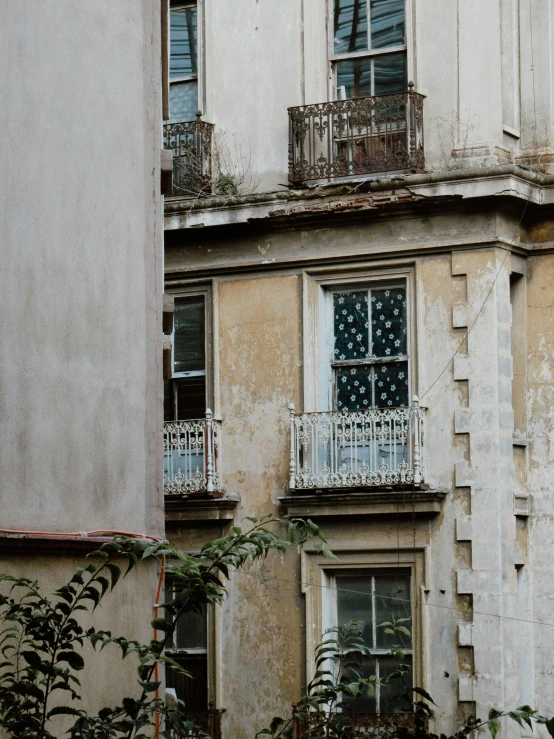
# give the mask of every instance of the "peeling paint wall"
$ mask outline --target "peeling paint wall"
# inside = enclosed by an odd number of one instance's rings
[[[418,604],[422,635],[416,650],[422,683],[437,701],[434,730],[449,732],[470,713],[485,714],[490,706],[516,706],[528,702],[548,713],[552,706],[550,637],[543,627],[529,628],[528,620],[550,619],[553,590],[548,554],[554,535],[549,509],[552,365],[554,315],[550,304],[554,272],[553,258],[505,251],[506,233],[513,235],[519,215],[477,206],[470,211],[448,207],[425,216],[414,206],[408,214],[361,217],[286,229],[256,228],[233,235],[232,229],[212,237],[190,231],[166,249],[167,284],[200,274],[217,282],[219,326],[218,366],[223,440],[222,467],[225,491],[241,495],[236,518],[276,510],[277,497],[287,494],[289,438],[286,407],[292,399],[299,411],[311,368],[304,364],[305,331],[317,330],[306,313],[305,273],[355,274],[356,270],[413,269],[415,345],[412,370],[421,403],[427,407],[425,433],[426,484],[447,493],[437,516],[400,515],[392,505],[388,516],[356,515],[346,506],[332,517],[311,511],[340,557],[341,552],[392,553],[423,558]],[[253,571],[234,576],[221,614],[220,707],[228,709],[224,717],[225,736],[245,739],[298,699],[305,678],[306,648],[314,640],[303,612],[313,600],[308,588],[301,594],[299,555],[292,550],[284,561],[275,556]],[[519,362],[515,393],[527,386],[527,432],[529,444],[514,435],[512,392],[514,343],[524,332],[528,352]],[[524,287],[516,302],[513,283]]]

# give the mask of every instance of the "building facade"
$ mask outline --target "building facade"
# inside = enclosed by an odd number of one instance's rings
[[[2,229],[0,284],[0,512],[0,572],[37,579],[46,595],[61,586],[90,553],[117,530],[163,538],[162,445],[162,201],[160,187],[161,137],[161,4],[154,0],[74,2],[70,0],[8,0],[0,6],[2,127],[0,194]],[[151,621],[157,574],[154,562],[131,574],[95,614],[95,626],[148,642],[152,637]],[[136,686],[135,664],[107,648],[101,657],[89,654],[81,685],[87,710],[113,705]]]
[[[467,716],[527,703],[552,714],[553,584],[548,553],[554,537],[552,514],[553,307],[552,47],[551,3],[518,0],[207,0],[171,2],[168,15],[164,146],[173,150],[173,195],[165,199],[165,290],[176,306],[173,334],[166,337],[164,482],[167,535],[171,542],[193,550],[247,516],[270,513],[306,516],[318,522],[338,560],[325,559],[309,546],[232,576],[227,602],[188,625],[172,650],[196,675],[195,687],[175,686],[191,709],[220,711],[224,739],[245,739],[291,708],[313,674],[313,650],[327,628],[359,618],[371,653],[368,668],[384,677],[390,672],[389,642],[376,626],[394,616],[411,618],[410,636],[404,645],[414,682],[435,697],[434,730],[448,732]],[[355,705],[359,723],[400,709],[385,689]]]

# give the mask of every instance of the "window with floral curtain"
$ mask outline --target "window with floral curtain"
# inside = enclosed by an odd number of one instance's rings
[[[333,347],[332,366],[334,391],[333,396],[335,408],[339,410],[361,410],[374,407],[384,408],[409,405],[409,376],[406,286],[391,286],[370,288],[340,289],[332,291],[333,329]]]

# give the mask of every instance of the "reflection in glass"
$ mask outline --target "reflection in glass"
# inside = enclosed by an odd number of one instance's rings
[[[336,66],[337,70],[337,89],[340,96],[343,90],[345,99],[370,96],[372,94],[371,87],[371,59],[366,58],[338,62]]]
[[[196,115],[198,111],[198,84],[196,80],[185,81],[187,82],[172,83],[170,86],[170,122],[183,122],[195,120]]]
[[[201,370],[205,370],[205,319],[204,300],[203,296],[188,297],[175,300],[174,329],[174,373]]]
[[[197,7],[190,7],[181,9],[172,10],[170,16],[170,79],[197,75]]]
[[[374,95],[392,94],[405,91],[407,87],[406,52],[400,52],[395,54],[387,54],[379,55],[374,58]]]
[[[371,0],[370,6],[371,20],[371,45],[372,49],[383,48],[389,46],[401,45],[405,43],[405,0]]]
[[[367,27],[367,5],[366,0],[335,0],[334,7],[334,47],[335,53],[347,53],[362,50],[366,50],[368,46]]]

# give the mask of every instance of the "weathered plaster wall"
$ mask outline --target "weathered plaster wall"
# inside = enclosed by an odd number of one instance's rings
[[[300,342],[305,319],[299,300],[302,267],[336,269],[385,265],[415,268],[416,390],[426,407],[426,483],[449,492],[436,519],[376,519],[360,517],[318,519],[332,546],[354,550],[424,552],[425,568],[419,607],[424,615],[422,652],[424,684],[437,701],[435,730],[448,731],[477,708],[481,715],[491,705],[515,705],[548,694],[548,681],[529,698],[529,675],[524,656],[530,637],[512,618],[529,618],[530,584],[517,579],[525,542],[523,516],[514,517],[514,491],[511,335],[509,274],[514,259],[495,246],[514,234],[514,217],[507,212],[455,211],[444,213],[344,220],[338,228],[324,225],[280,232],[227,234],[225,239],[187,232],[187,243],[169,247],[165,266],[172,277],[184,272],[217,275],[219,303],[219,369],[224,448],[222,462],[225,488],[242,496],[238,516],[264,512],[285,489],[288,469],[288,433],[285,406],[293,399],[298,409],[307,369],[301,366]],[[268,561],[262,569],[235,577],[222,616],[222,675],[242,675],[236,683],[223,682],[220,706],[228,709],[226,728],[239,739],[245,737],[254,717],[256,728],[297,699],[303,678],[304,639],[296,560],[292,552],[286,562]],[[485,307],[454,362],[450,361],[486,299]],[[287,668],[286,675],[263,672],[263,660]],[[544,297],[551,277],[544,272]],[[546,584],[545,613],[550,592]]]
[[[0,5],[1,50],[0,86],[3,100],[2,175],[0,186],[0,215],[3,225],[0,330],[0,466],[2,527],[74,531],[112,528],[159,534],[162,530],[160,483],[161,378],[157,350],[160,332],[161,252],[159,177],[159,3],[155,0],[94,0],[85,4],[66,0],[8,0]]]
[[[300,279],[296,276],[253,279],[239,279],[219,284],[221,412],[225,427],[222,456],[226,490],[240,494],[242,501],[236,519],[277,511],[277,497],[284,493],[288,477],[288,404],[292,401],[298,403],[300,394],[300,348],[301,344]],[[299,560],[294,550],[284,557],[275,554],[250,570],[234,576],[232,586],[221,613],[221,672],[224,677],[221,688],[221,705],[229,709],[223,720],[226,735],[241,739],[252,736],[252,729],[262,729],[272,716],[290,710],[290,703],[300,694],[302,675],[302,602],[299,586]]]
[[[554,363],[554,307],[553,303],[554,259],[551,255],[532,257],[527,263],[527,379],[528,491],[531,497],[531,518],[528,524],[530,541],[529,552],[530,581],[532,585],[532,606],[527,617],[537,622],[554,623],[552,604],[554,599],[552,573],[553,517],[552,494],[554,475],[554,386],[553,378]],[[554,705],[554,672],[553,667],[554,627],[534,624],[534,650],[535,702],[543,710]]]

